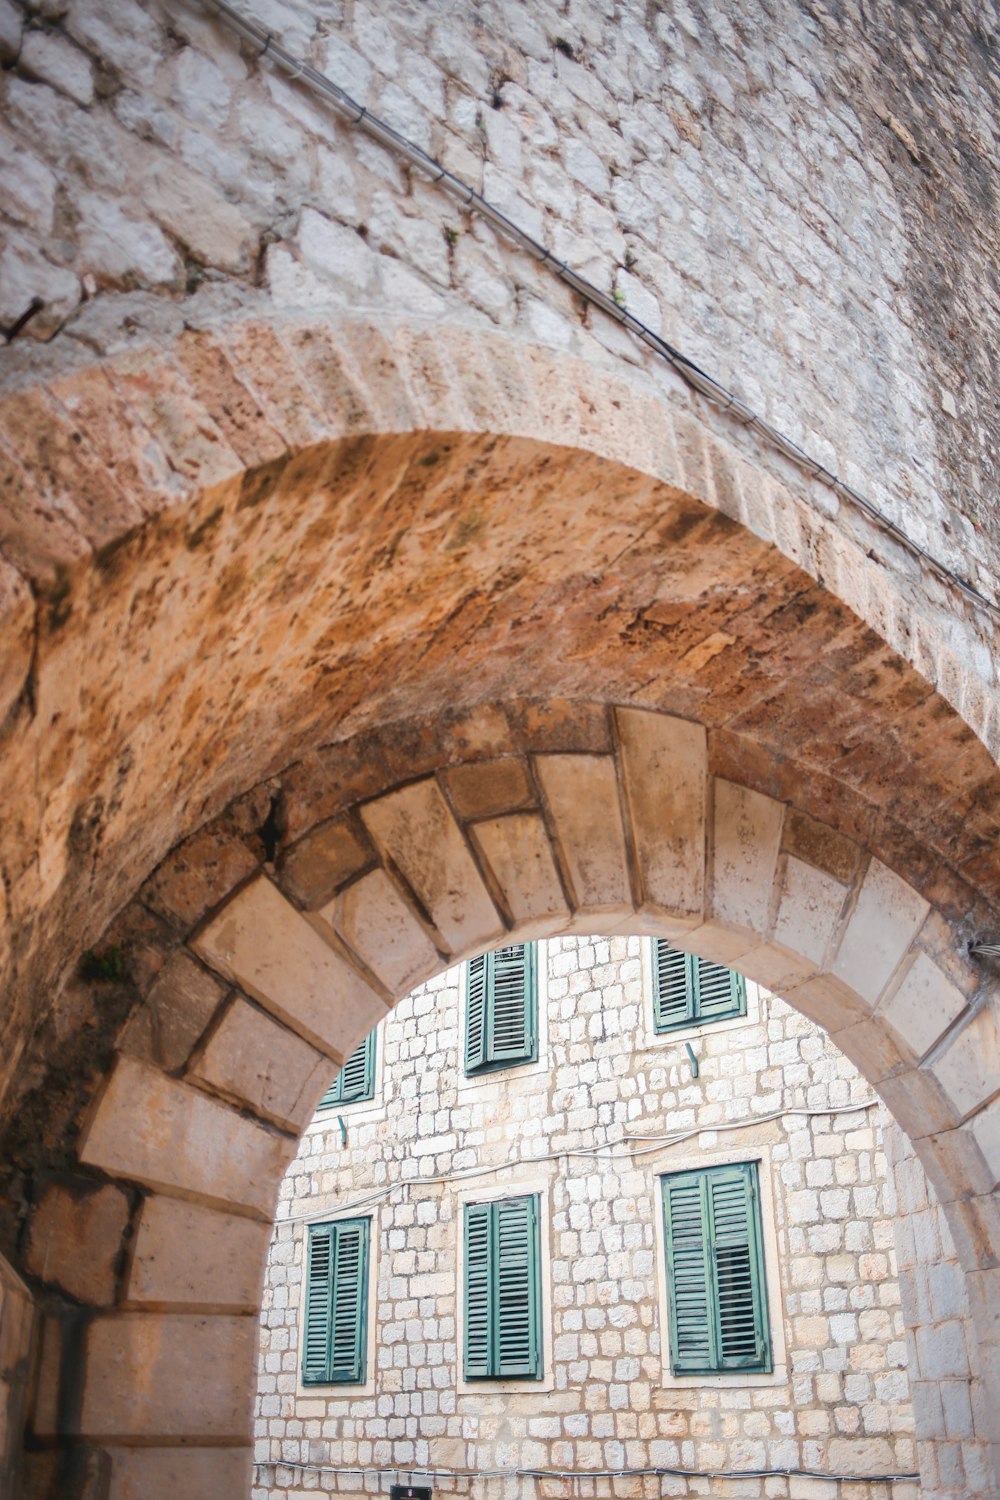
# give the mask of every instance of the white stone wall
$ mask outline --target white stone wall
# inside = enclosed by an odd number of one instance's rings
[[[297,0],[262,0],[242,7],[283,43],[481,192],[520,226],[734,390],[757,411],[865,495],[948,568],[995,593],[994,516],[982,493],[980,449],[963,434],[994,419],[980,332],[994,313],[982,291],[994,245],[975,172],[996,156],[995,104],[968,25],[952,24],[953,7],[927,5],[923,38],[888,4],[870,18],[852,3],[844,24],[790,3],[774,12],[753,0],[718,6],[488,1],[471,13],[451,4],[336,0],[318,10]],[[12,326],[37,297],[45,304],[24,328],[23,342],[63,335],[55,364],[135,344],[137,332],[224,321],[241,307],[301,309],[315,319],[344,306],[500,325],[550,348],[660,369],[632,340],[431,183],[359,133],[237,41],[198,1],[54,0],[34,8],[0,0],[3,132],[0,154],[0,322]],[[974,624],[960,646],[987,682],[995,682],[989,646]],[[955,138],[967,149],[923,180],[912,168]],[[948,213],[927,210],[927,182],[949,179]],[[32,353],[7,362],[15,383],[43,368]],[[815,499],[851,529],[859,520],[828,493]],[[941,599],[925,585],[921,605],[940,617]],[[925,76],[931,49],[942,79]]]
[[[894,1198],[882,1146],[883,1113],[864,1080],[813,1024],[751,984],[747,1020],[655,1038],[646,939],[567,937],[543,943],[539,1063],[467,1080],[461,1070],[462,973],[452,969],[404,1000],[381,1028],[377,1098],[342,1109],[346,1146],[335,1114],[322,1116],[307,1130],[282,1189],[263,1302],[255,1500],[280,1500],[316,1488],[361,1494],[389,1483],[374,1470],[458,1470],[675,1468],[714,1469],[810,1468],[832,1473],[900,1473],[915,1469],[905,1341],[893,1245]],[[775,1375],[676,1381],[664,1366],[658,1175],[696,1162],[760,1159]],[[464,1387],[456,1361],[457,1257],[461,1202],[501,1186],[542,1195],[545,1380],[488,1389]],[[372,1213],[374,1303],[368,1384],[359,1390],[299,1386],[299,1326],[305,1223],[349,1210]],[[725,1494],[833,1496],[839,1488],[813,1480],[757,1479],[726,1486]],[[622,1493],[718,1494],[710,1479],[631,1480]],[[499,1481],[438,1477],[438,1489],[492,1495]],[[891,1493],[885,1485],[851,1484],[843,1493],[866,1500]],[[916,1495],[914,1485],[896,1483],[895,1500]],[[699,1060],[699,1078],[693,1079],[685,1039]],[[690,1132],[672,1145],[651,1138]]]
[[[894,1121],[888,1123],[885,1138],[899,1210],[895,1229],[899,1282],[908,1342],[910,1389],[919,1439],[919,1457],[925,1492],[940,1500],[956,1500],[990,1492],[991,1474],[986,1403],[975,1346],[970,1336],[970,1314],[965,1280],[944,1214],[910,1143]]]

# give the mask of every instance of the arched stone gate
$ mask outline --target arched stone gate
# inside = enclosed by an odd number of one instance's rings
[[[281,1174],[328,1073],[400,994],[447,962],[501,938],[583,927],[658,932],[758,978],[821,1022],[872,1080],[912,1138],[945,1205],[967,1274],[984,1380],[999,1382],[997,988],[965,951],[997,911],[996,764],[954,705],[989,738],[990,695],[913,614],[905,589],[766,463],[722,439],[711,420],[621,379],[507,340],[473,340],[461,332],[311,322],[190,334],[157,362],[128,355],[11,402],[5,428],[24,465],[8,493],[7,805],[18,809],[4,833],[11,1074],[4,1100],[9,1255],[30,1279],[43,1313],[31,1430],[35,1490],[66,1495],[244,1494],[254,1325],[268,1221]]]

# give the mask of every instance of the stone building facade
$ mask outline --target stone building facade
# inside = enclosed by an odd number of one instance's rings
[[[721,1481],[711,1471],[811,1470],[830,1475],[913,1475],[916,1464],[907,1349],[894,1246],[895,1193],[882,1139],[888,1116],[851,1063],[815,1025],[751,981],[745,985],[745,1014],[656,1030],[653,942],[644,938],[563,937],[539,942],[537,1058],[494,1071],[466,1073],[467,966],[454,967],[408,996],[378,1028],[370,1097],[322,1109],[307,1129],[281,1190],[265,1285],[256,1426],[256,1500],[286,1500],[314,1489],[362,1495],[435,1469],[434,1488],[454,1493],[563,1493],[556,1482],[509,1471],[691,1470],[704,1476],[616,1480],[614,1494],[916,1497],[914,1481],[839,1484],[798,1476]],[[758,1162],[770,1347],[767,1373],[684,1374],[672,1368],[661,1179],[683,1171]],[[463,1218],[467,1204],[518,1198],[539,1195],[542,1354],[537,1378],[477,1381],[466,1374]],[[367,1350],[347,1384],[303,1383],[303,1349],[309,1225],[370,1218]],[[509,1492],[476,1477],[508,1470]]]

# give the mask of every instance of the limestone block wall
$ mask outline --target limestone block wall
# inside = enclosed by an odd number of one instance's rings
[[[1000,316],[992,293],[996,214],[989,180],[997,157],[995,31],[983,9],[930,3],[913,15],[889,3],[850,7],[835,21],[789,1],[773,10],[754,0],[692,12],[684,3],[486,3],[470,14],[444,1],[388,6],[377,0],[337,0],[320,13],[300,0],[237,7],[478,190],[563,260],[712,372],[820,462],[866,494],[920,546],[989,596],[996,592],[998,527],[987,489],[998,437],[987,348]],[[342,123],[222,27],[200,0],[60,0],[38,8],[2,0],[4,146],[0,198],[7,229],[0,270],[0,321],[11,328],[34,306],[19,339],[52,342],[50,360],[31,352],[7,362],[14,384],[78,368],[81,358],[157,344],[180,326],[223,326],[241,310],[307,309],[316,321],[347,305],[514,330],[547,348],[656,369],[639,347],[427,180]],[[992,683],[988,624],[972,614],[966,630],[954,620],[947,638]],[[916,570],[921,607],[943,623],[941,586]],[[858,520],[829,493],[814,502],[850,529]]]
[[[886,1124],[885,1139],[898,1206],[895,1235],[900,1291],[907,1332],[910,1390],[919,1436],[920,1466],[925,1486],[948,1500],[962,1500],[963,1496],[989,1492],[991,1468],[986,1436],[988,1412],[976,1347],[969,1337],[970,1315],[966,1289],[951,1233],[934,1191],[902,1130],[891,1120]]]
[[[284,1181],[266,1274],[257,1401],[255,1500],[286,1500],[315,1489],[361,1495],[386,1487],[386,1470],[542,1470],[802,1468],[857,1475],[912,1473],[916,1468],[905,1337],[893,1241],[894,1193],[882,1146],[886,1115],[852,1065],[812,1022],[750,983],[747,1018],[657,1038],[652,1029],[649,941],[638,937],[565,937],[542,942],[539,1060],[503,1073],[466,1078],[462,1072],[462,969],[454,968],[414,992],[381,1024],[375,1098],[316,1117]],[[676,1380],[665,1365],[659,1174],[695,1163],[760,1160],[775,1374]],[[545,1379],[486,1389],[463,1383],[455,1356],[461,1203],[501,1186],[540,1193],[542,1205]],[[299,1377],[305,1226],[354,1207],[372,1217],[372,1315],[368,1380],[362,1388],[303,1388]],[[807,1479],[669,1479],[616,1481],[615,1493],[780,1495],[905,1500],[918,1492],[914,1483],[838,1485]],[[498,1480],[438,1475],[434,1485],[445,1493],[499,1494]],[[510,1494],[563,1493],[558,1483],[507,1480]],[[683,1041],[688,1040],[699,1065],[696,1079]]]

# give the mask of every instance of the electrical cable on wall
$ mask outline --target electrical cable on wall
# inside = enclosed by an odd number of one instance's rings
[[[768,1469],[704,1470],[666,1466],[596,1470],[553,1470],[526,1468],[496,1469],[448,1469],[415,1467],[411,1469],[374,1466],[357,1467],[307,1464],[280,1459],[257,1461],[255,1468],[287,1469],[312,1473],[363,1475],[371,1474],[428,1478],[477,1479],[500,1478],[527,1478],[576,1481],[652,1477],[677,1477],[720,1480],[742,1480],[777,1477],[798,1478],[844,1484],[890,1484],[920,1480],[918,1473],[870,1474],[838,1474],[797,1467],[780,1467]]]
[[[644,345],[669,364],[689,386],[758,435],[809,477],[817,480],[852,505],[938,577],[960,591],[968,601],[1000,622],[1000,606],[925,550],[870,501],[742,402],[736,395],[591,282],[568,266],[461,178],[444,167],[419,146],[353,99],[346,91],[304,59],[289,53],[263,24],[244,15],[225,0],[199,0],[203,6],[216,12],[226,25],[259,48],[259,58],[269,58],[293,80],[321,95],[346,122],[362,131],[412,165],[458,200],[465,209],[478,215],[552,272],[580,297],[634,335]]]
[[[742,1119],[692,1127],[682,1131],[659,1135],[624,1135],[620,1140],[603,1142],[594,1146],[569,1148],[528,1157],[509,1158],[499,1162],[454,1170],[445,1174],[401,1179],[369,1193],[347,1205],[337,1204],[337,1213],[346,1217],[366,1207],[384,1200],[404,1188],[444,1185],[450,1182],[491,1175],[510,1169],[535,1167],[548,1162],[556,1162],[572,1158],[592,1159],[602,1153],[622,1148],[630,1159],[657,1153],[700,1135],[748,1128],[793,1116],[810,1118],[862,1112],[879,1106],[878,1098],[870,1098],[853,1104],[812,1108],[792,1107]],[[276,1219],[276,1225],[313,1220],[320,1209],[314,1203],[307,1212]]]

